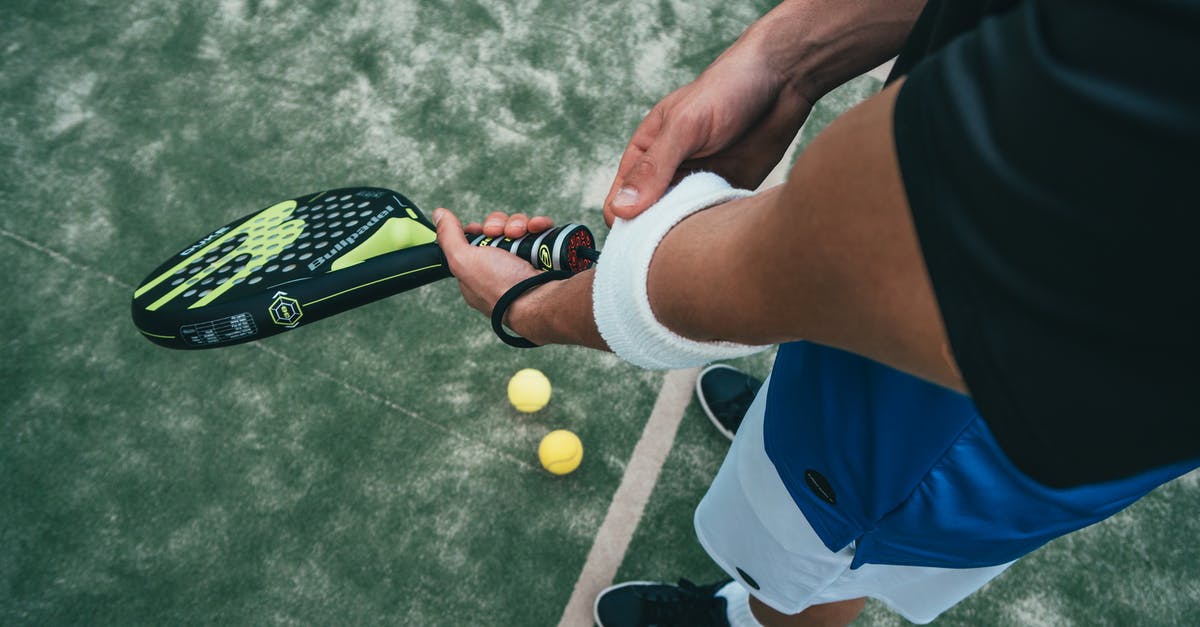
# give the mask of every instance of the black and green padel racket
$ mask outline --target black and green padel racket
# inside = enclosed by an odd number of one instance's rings
[[[446,259],[436,243],[436,228],[413,203],[399,193],[383,188],[344,188],[287,199],[227,224],[182,249],[153,271],[135,290],[132,303],[133,324],[151,341],[173,349],[198,349],[222,347],[268,337],[451,276]],[[593,234],[583,225],[570,224],[516,239],[468,236],[473,245],[498,247],[513,252],[540,269],[578,272],[589,268],[597,257]]]

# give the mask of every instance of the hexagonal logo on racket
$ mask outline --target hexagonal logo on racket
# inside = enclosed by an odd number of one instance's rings
[[[287,296],[285,292],[277,292],[273,301],[269,308],[269,312],[274,323],[278,325],[289,327],[293,327],[297,325],[302,317],[303,313],[300,303],[294,298]]]

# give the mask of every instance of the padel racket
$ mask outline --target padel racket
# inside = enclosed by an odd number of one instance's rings
[[[150,273],[134,292],[131,311],[135,325],[152,342],[178,350],[222,347],[268,337],[452,275],[437,242],[435,227],[410,200],[391,190],[379,188],[343,188],[282,201],[230,223],[188,245]],[[578,272],[589,268],[597,257],[593,234],[583,225],[570,224],[516,239],[467,236],[473,245],[498,247],[513,252],[540,269]]]

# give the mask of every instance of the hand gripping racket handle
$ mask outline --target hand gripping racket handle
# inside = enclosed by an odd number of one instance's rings
[[[471,245],[494,247],[509,251],[542,270],[564,270],[575,273],[588,269],[600,256],[596,250],[594,236],[587,227],[579,224],[568,224],[535,234],[528,234],[516,240],[502,237],[493,238],[482,235],[467,236]]]

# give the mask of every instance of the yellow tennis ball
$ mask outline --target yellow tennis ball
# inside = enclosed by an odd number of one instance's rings
[[[546,435],[542,440],[538,448],[538,456],[544,468],[555,475],[564,475],[573,471],[580,465],[583,455],[583,447],[581,441],[573,432],[566,430],[555,430]]]
[[[509,381],[507,391],[510,402],[519,411],[529,413],[536,412],[542,408],[549,402],[551,395],[551,384],[543,373],[535,369],[527,368],[516,373]]]

